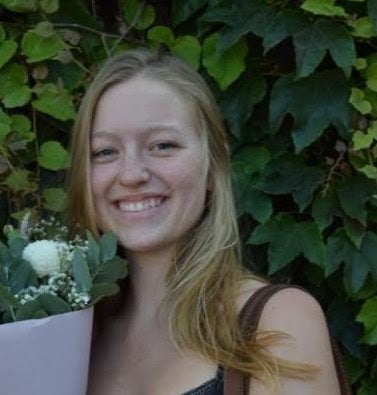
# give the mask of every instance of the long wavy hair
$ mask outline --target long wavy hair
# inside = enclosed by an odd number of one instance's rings
[[[164,302],[169,312],[169,325],[172,338],[180,349],[191,349],[227,368],[232,368],[263,380],[276,387],[279,375],[308,379],[313,373],[310,366],[277,359],[267,352],[268,347],[281,339],[281,333],[263,333],[246,340],[241,334],[238,324],[236,303],[241,282],[254,276],[241,265],[241,251],[230,176],[229,152],[225,128],[215,100],[203,78],[185,62],[168,54],[160,54],[144,49],[123,52],[108,60],[95,77],[84,97],[75,123],[71,143],[72,164],[68,177],[68,184],[71,221],[80,223],[82,227],[98,235],[98,231],[90,183],[90,136],[97,103],[106,90],[118,83],[137,77],[145,77],[164,82],[192,103],[199,118],[199,131],[207,159],[210,190],[208,194],[205,212],[200,222],[179,244],[173,264],[166,278],[167,292]]]

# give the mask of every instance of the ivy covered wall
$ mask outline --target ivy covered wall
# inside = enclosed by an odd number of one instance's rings
[[[69,155],[66,150],[71,126],[83,93],[102,61],[117,52],[140,45],[166,50],[182,57],[202,73],[214,91],[228,127],[232,150],[232,169],[245,252],[245,261],[258,273],[267,275],[277,281],[298,283],[310,289],[318,298],[326,312],[332,331],[345,353],[348,373],[357,395],[375,395],[377,391],[377,143],[377,0],[181,0],[163,1],[115,0],[109,1],[59,0],[0,0],[0,227],[20,219],[29,211],[64,212],[66,197],[63,187],[64,171],[69,165]]]

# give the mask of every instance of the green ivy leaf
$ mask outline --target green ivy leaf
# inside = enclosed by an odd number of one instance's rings
[[[367,217],[367,211],[365,206],[368,200],[370,200],[376,192],[376,187],[373,181],[361,176],[347,177],[337,188],[336,191],[338,197],[342,208],[346,214],[355,219],[365,226]]]
[[[196,12],[208,4],[206,0],[176,0],[172,2],[172,14],[174,25],[177,25],[186,20]]]
[[[68,168],[70,160],[69,158],[69,154],[65,148],[57,141],[47,141],[42,144],[38,158],[38,163],[43,167],[47,169],[56,171],[61,170]]]
[[[73,274],[77,289],[80,292],[89,292],[93,284],[88,265],[86,261],[85,257],[82,251],[75,247],[72,260],[72,264]]]
[[[353,144],[352,149],[355,150],[359,150],[363,149],[368,148],[373,144],[374,138],[372,134],[362,132],[364,131],[358,131],[353,132],[352,141]]]
[[[327,228],[332,224],[334,216],[339,214],[338,211],[338,203],[335,198],[334,194],[329,194],[325,196],[320,196],[316,198],[312,205],[312,215],[314,220],[321,232]]]
[[[343,224],[346,231],[347,235],[349,238],[354,244],[358,249],[361,248],[361,245],[366,233],[366,228],[361,223],[354,219],[344,215],[343,220]]]
[[[0,108],[0,142],[5,142],[5,140],[7,136],[11,131],[12,119]]]
[[[5,40],[7,41],[3,41],[0,45],[0,68],[11,59],[16,52],[17,50],[17,44],[15,41],[11,40]]]
[[[27,63],[32,63],[39,62],[46,59],[51,59],[58,55],[65,47],[63,41],[59,35],[53,30],[53,26],[48,22],[41,22],[35,27],[37,28],[27,31],[23,36],[21,46],[23,52],[27,58]]]
[[[6,37],[6,33],[4,29],[3,25],[0,21],[0,43],[4,41]]]
[[[25,116],[21,114],[15,114],[11,115],[11,117],[12,122],[11,129],[14,131],[18,132],[22,137],[24,139],[28,142],[34,140],[35,136],[36,135],[32,132],[31,131],[31,123],[28,117]]]
[[[356,37],[369,38],[370,38],[376,35],[376,31],[373,26],[372,20],[368,17],[362,17],[355,20],[351,20],[347,22],[348,25],[353,28],[353,30],[351,34]]]
[[[155,19],[155,11],[152,5],[145,5],[138,0],[122,0],[121,3],[124,17],[128,24],[135,27],[138,30],[144,30],[150,27],[153,23]]]
[[[31,93],[30,89],[26,84],[28,81],[28,76],[26,70],[20,65],[16,63],[9,63],[1,69],[0,78],[0,97],[2,100],[5,107],[9,108],[20,107],[28,103],[31,97]]]
[[[64,89],[59,88],[56,84],[44,84],[41,89],[37,91],[38,99],[32,102],[33,107],[39,111],[46,113],[52,116],[57,119],[64,121],[75,118],[76,114],[74,106],[72,100],[72,96],[69,92]]]
[[[262,101],[266,94],[266,84],[265,79],[255,70],[246,71],[241,76],[226,92],[220,102],[220,106],[228,124],[230,130],[233,135],[240,138],[242,129],[251,116],[254,105]]]
[[[111,296],[119,292],[119,287],[117,284],[109,283],[95,283],[90,290],[91,300],[90,304],[93,305],[105,297]]]
[[[371,103],[367,100],[365,99],[365,95],[364,91],[358,88],[352,88],[351,90],[351,94],[349,99],[349,103],[357,110],[362,114],[364,115],[368,114],[372,111],[372,107]]]
[[[356,52],[353,39],[344,26],[333,21],[320,19],[316,21],[303,30],[293,36],[296,56],[297,72],[297,77],[302,78],[312,74],[322,61],[328,51],[337,65],[342,68],[346,76],[350,75],[353,63],[356,57]]]
[[[335,16],[341,16],[345,17],[347,14],[342,6],[335,6],[335,0],[305,0],[300,7],[304,10],[316,15]]]
[[[49,14],[58,11],[59,7],[59,0],[39,0],[39,5],[42,10],[46,13]]]
[[[372,62],[367,68],[365,73],[366,83],[367,87],[373,91],[377,92],[377,62],[373,61]]]
[[[215,33],[205,39],[203,43],[203,64],[206,68],[208,72],[218,83],[221,89],[224,90],[236,80],[245,69],[245,60],[248,50],[246,39],[242,39],[220,55],[217,51],[217,47],[220,37],[219,33]]]
[[[164,44],[169,47],[169,48],[173,46],[175,39],[174,34],[170,28],[165,26],[156,26],[150,29],[149,30],[147,36],[148,40],[155,42],[155,43]]]
[[[201,47],[199,41],[195,37],[191,36],[183,36],[177,38],[174,43],[171,47],[171,52],[175,55],[183,59],[188,63],[194,68],[197,69],[199,68],[200,60]]]
[[[28,193],[29,192],[33,192],[37,190],[38,186],[35,182],[31,180],[33,173],[27,170],[21,169],[14,169],[6,178],[1,184],[11,189],[13,193],[24,192]]]
[[[363,337],[363,342],[372,345],[377,345],[377,295],[367,300],[363,305],[359,313],[356,318],[356,320],[364,325],[365,329],[365,333]]]
[[[377,0],[367,0],[366,3],[367,3],[367,7],[368,15],[371,19],[375,29],[377,30]]]
[[[268,164],[263,172],[264,179],[261,182],[258,188],[266,193],[275,195],[286,194],[292,194],[295,201],[299,206],[301,212],[311,202],[314,191],[318,188],[322,181],[323,175],[323,171],[318,168],[305,166],[300,160],[295,157],[286,155],[286,156],[277,157]]]
[[[210,7],[199,20],[202,22],[223,22],[227,27],[222,35],[218,45],[218,50],[220,54],[230,48],[251,32],[257,36],[264,37],[267,29],[272,26],[276,11],[262,0],[236,0],[229,5],[214,7]]]
[[[43,192],[42,196],[44,205],[44,207],[52,211],[56,211],[58,212],[66,210],[68,198],[67,197],[67,193],[61,188],[48,188],[43,191]]]
[[[257,225],[247,243],[256,245],[268,243],[269,274],[273,274],[286,266],[301,254],[302,254],[311,262],[322,267],[324,248],[320,233],[316,225],[311,222],[295,222],[293,218],[287,214],[281,213],[263,224]]]
[[[330,72],[317,73],[305,79],[296,81],[293,76],[283,76],[276,82],[271,93],[270,110],[270,122],[272,130],[276,131],[280,126],[286,114],[289,113],[294,117],[293,139],[297,153],[309,145],[322,135],[327,126],[334,125],[340,134],[344,135],[348,135],[349,131],[349,107],[348,103],[349,91],[347,83],[342,75],[337,72],[330,71]]]
[[[284,9],[276,14],[272,21],[269,25],[266,32],[263,36],[263,45],[265,53],[270,49],[288,37],[293,35],[306,28],[309,22],[305,15],[297,10],[289,9]]]
[[[27,13],[36,11],[38,9],[38,5],[37,0],[1,0],[1,4],[7,9],[14,12],[23,13]]]
[[[344,230],[345,229],[339,229],[328,238],[324,256],[325,275],[329,276],[335,272],[344,261],[345,263],[352,254],[355,248],[351,243]]]

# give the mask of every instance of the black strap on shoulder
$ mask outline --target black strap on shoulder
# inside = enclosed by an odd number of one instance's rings
[[[258,289],[247,301],[241,311],[239,318],[240,325],[243,335],[247,338],[249,338],[256,332],[263,309],[268,300],[275,294],[281,290],[287,288],[296,288],[308,292],[301,287],[289,284],[271,284]],[[244,374],[233,369],[226,369],[224,373],[224,395],[247,395],[249,391],[250,376]],[[339,350],[335,342],[331,338],[331,342],[335,364],[341,391],[341,395],[352,395],[352,392],[348,383]]]

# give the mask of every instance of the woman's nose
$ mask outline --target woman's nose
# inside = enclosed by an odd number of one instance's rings
[[[117,174],[119,182],[123,185],[130,186],[141,184],[147,182],[150,178],[150,174],[145,162],[141,156],[137,154],[134,153],[130,154],[125,154],[122,159],[119,163],[118,174]]]

